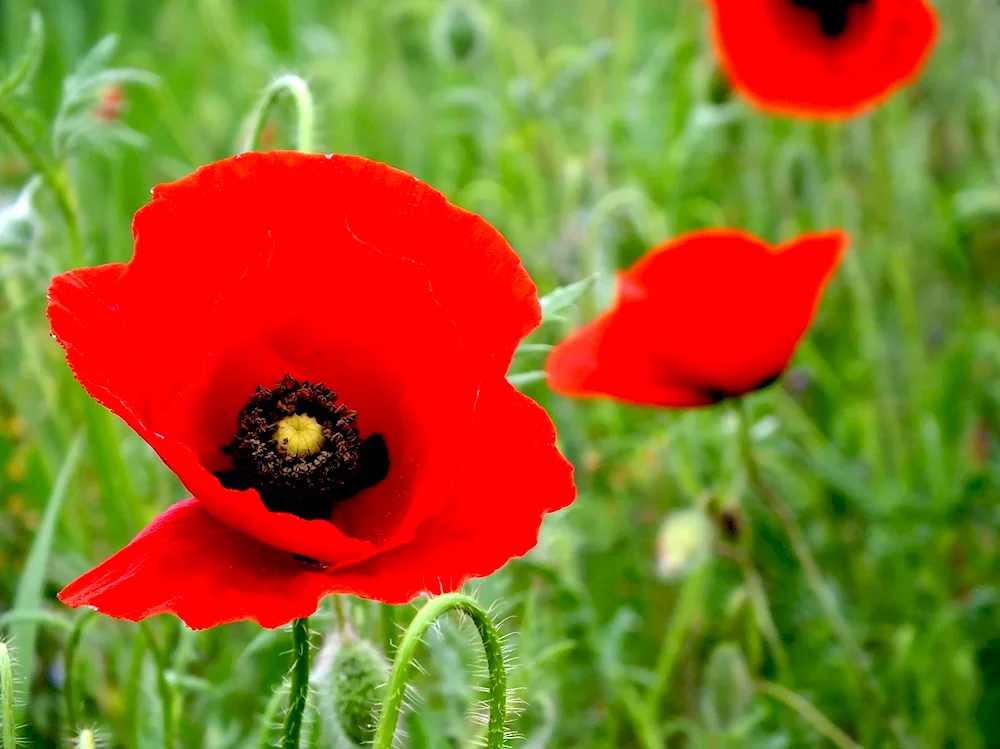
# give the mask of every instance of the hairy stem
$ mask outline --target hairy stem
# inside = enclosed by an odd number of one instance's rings
[[[486,746],[490,749],[501,749],[505,746],[506,694],[506,671],[500,637],[487,612],[473,599],[461,593],[452,593],[431,600],[417,613],[398,645],[396,655],[390,674],[386,694],[373,744],[373,749],[391,749],[411,667],[416,651],[431,625],[441,616],[450,610],[459,610],[469,617],[477,628],[484,647],[489,675],[489,701],[490,711]]]
[[[282,749],[298,749],[300,745],[300,735],[308,696],[310,663],[308,618],[300,618],[293,621],[293,663],[291,668],[288,706],[283,726]]]
[[[239,148],[239,152],[254,151],[264,129],[269,112],[281,95],[287,93],[294,99],[297,112],[296,150],[307,153],[312,151],[314,126],[314,106],[312,96],[306,83],[301,77],[294,75],[284,75],[274,80],[265,88],[249,116],[244,129],[244,135]]]

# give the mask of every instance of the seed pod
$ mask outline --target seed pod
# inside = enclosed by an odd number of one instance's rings
[[[331,698],[334,715],[343,732],[351,741],[360,746],[369,744],[374,736],[384,686],[388,678],[389,666],[382,654],[371,644],[365,641],[344,642],[334,655],[331,664]]]

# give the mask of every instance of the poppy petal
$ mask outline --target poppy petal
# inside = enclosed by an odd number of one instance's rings
[[[404,603],[423,593],[439,594],[456,590],[468,579],[489,575],[504,565],[510,558],[522,556],[535,546],[543,517],[570,504],[576,495],[572,467],[555,448],[555,429],[544,409],[503,381],[484,388],[477,406],[476,423],[472,437],[477,447],[463,471],[445,510],[421,524],[413,541],[358,564],[331,571],[339,586],[362,596],[391,603]]]
[[[463,435],[483,376],[503,376],[519,338],[540,322],[536,289],[504,239],[481,219],[449,204],[439,193],[402,172],[359,158],[274,152],[245,155],[203,168],[190,177],[160,188],[135,218],[136,252],[131,263],[68,273],[54,279],[49,295],[52,330],[85,388],[124,419],[152,445],[204,507],[222,521],[270,544],[336,565],[373,554],[376,547],[408,542],[422,520],[440,510],[466,447]],[[384,434],[393,467],[390,478],[337,509],[339,529],[267,511],[255,493],[224,490],[211,473],[226,468],[220,449],[254,383],[269,387],[284,370],[302,378],[325,379],[359,415],[358,427]],[[331,321],[325,288],[304,283],[303,270],[333,285],[331,298],[342,305],[344,320]],[[280,289],[289,288],[291,321],[275,307]],[[311,296],[324,314],[295,316]]]
[[[759,108],[776,113],[823,119],[850,117],[872,108],[914,79],[926,64],[937,38],[938,21],[934,9],[924,0],[873,0],[848,6],[846,28],[834,35],[822,31],[819,13],[791,0],[711,0],[714,42],[720,58],[735,88]]]
[[[237,620],[250,619],[267,628],[279,627],[294,619],[313,614],[321,597],[336,590],[335,581],[325,574],[218,522],[192,498],[169,507],[125,548],[66,587],[59,595],[61,601],[74,609],[85,605],[114,618],[137,621],[156,614],[173,613],[194,629],[202,629]]]
[[[574,332],[557,346],[548,357],[545,366],[548,385],[556,392],[569,397],[591,397],[610,396],[628,403],[680,408],[707,405],[715,401],[712,395],[687,383],[674,381],[648,356],[649,350],[646,341],[649,332],[642,323],[634,324],[626,318],[627,311],[621,304]]]
[[[682,408],[710,404],[766,386],[782,373],[811,322],[823,290],[849,241],[842,231],[806,235],[775,249],[745,233],[725,229],[688,234],[650,251],[626,273],[619,275],[617,300],[610,310],[554,348],[546,365],[553,389],[567,395],[603,395],[630,402]]]

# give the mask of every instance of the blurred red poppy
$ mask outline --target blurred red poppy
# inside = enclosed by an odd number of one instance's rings
[[[731,230],[714,230],[688,234],[652,250],[617,279],[617,298],[610,309],[557,345],[545,363],[549,384],[556,392],[575,397],[603,396],[639,404],[682,408],[708,405],[770,385],[782,374],[814,315],[820,296],[849,241],[841,231],[807,235],[775,248],[749,235]]]
[[[777,113],[814,118],[848,118],[876,105],[918,75],[929,56],[937,36],[937,16],[926,0],[707,0],[712,7],[714,41],[723,64],[735,88],[762,109]]]
[[[271,628],[312,613],[326,593],[347,593],[393,603],[456,589],[468,578],[487,575],[534,546],[542,517],[573,500],[572,469],[554,446],[555,429],[543,409],[511,387],[504,377],[518,342],[541,322],[536,288],[503,237],[480,218],[448,203],[439,193],[405,173],[361,158],[274,152],[250,153],[212,164],[175,183],[159,186],[134,219],[135,253],[130,262],[76,270],[55,277],[48,294],[51,327],[81,385],[147,441],[194,496],[167,509],[124,549],[62,590],[61,601],[132,621],[169,611],[196,629],[245,618]]]

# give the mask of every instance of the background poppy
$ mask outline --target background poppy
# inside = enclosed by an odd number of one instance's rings
[[[196,629],[246,617],[270,628],[313,613],[321,596],[338,591],[400,604],[422,593],[451,591],[473,576],[484,576],[534,546],[542,516],[571,502],[574,492],[570,467],[554,447],[555,431],[545,412],[507,383],[505,375],[516,346],[541,321],[536,289],[505,240],[481,218],[450,205],[440,194],[407,174],[361,158],[276,152],[249,153],[204,167],[189,177],[154,189],[153,200],[134,218],[135,252],[132,262],[71,271],[54,278],[48,298],[52,329],[81,385],[143,436],[195,497],[166,510],[124,550],[68,586],[59,597],[70,606],[88,605],[110,616],[133,619],[170,611]]]
[[[937,35],[937,20],[933,8],[924,0],[708,0],[712,10],[713,38],[720,58],[735,88],[758,107],[775,113],[818,118],[849,117],[876,105],[918,75],[929,56]]]
[[[781,375],[811,321],[825,285],[833,273],[849,240],[842,231],[805,235],[775,248],[741,231],[711,230],[685,235],[653,249],[617,279],[617,296],[611,308],[557,345],[545,363],[550,387],[568,396],[604,396],[639,404],[675,407],[704,406],[766,386]]]

